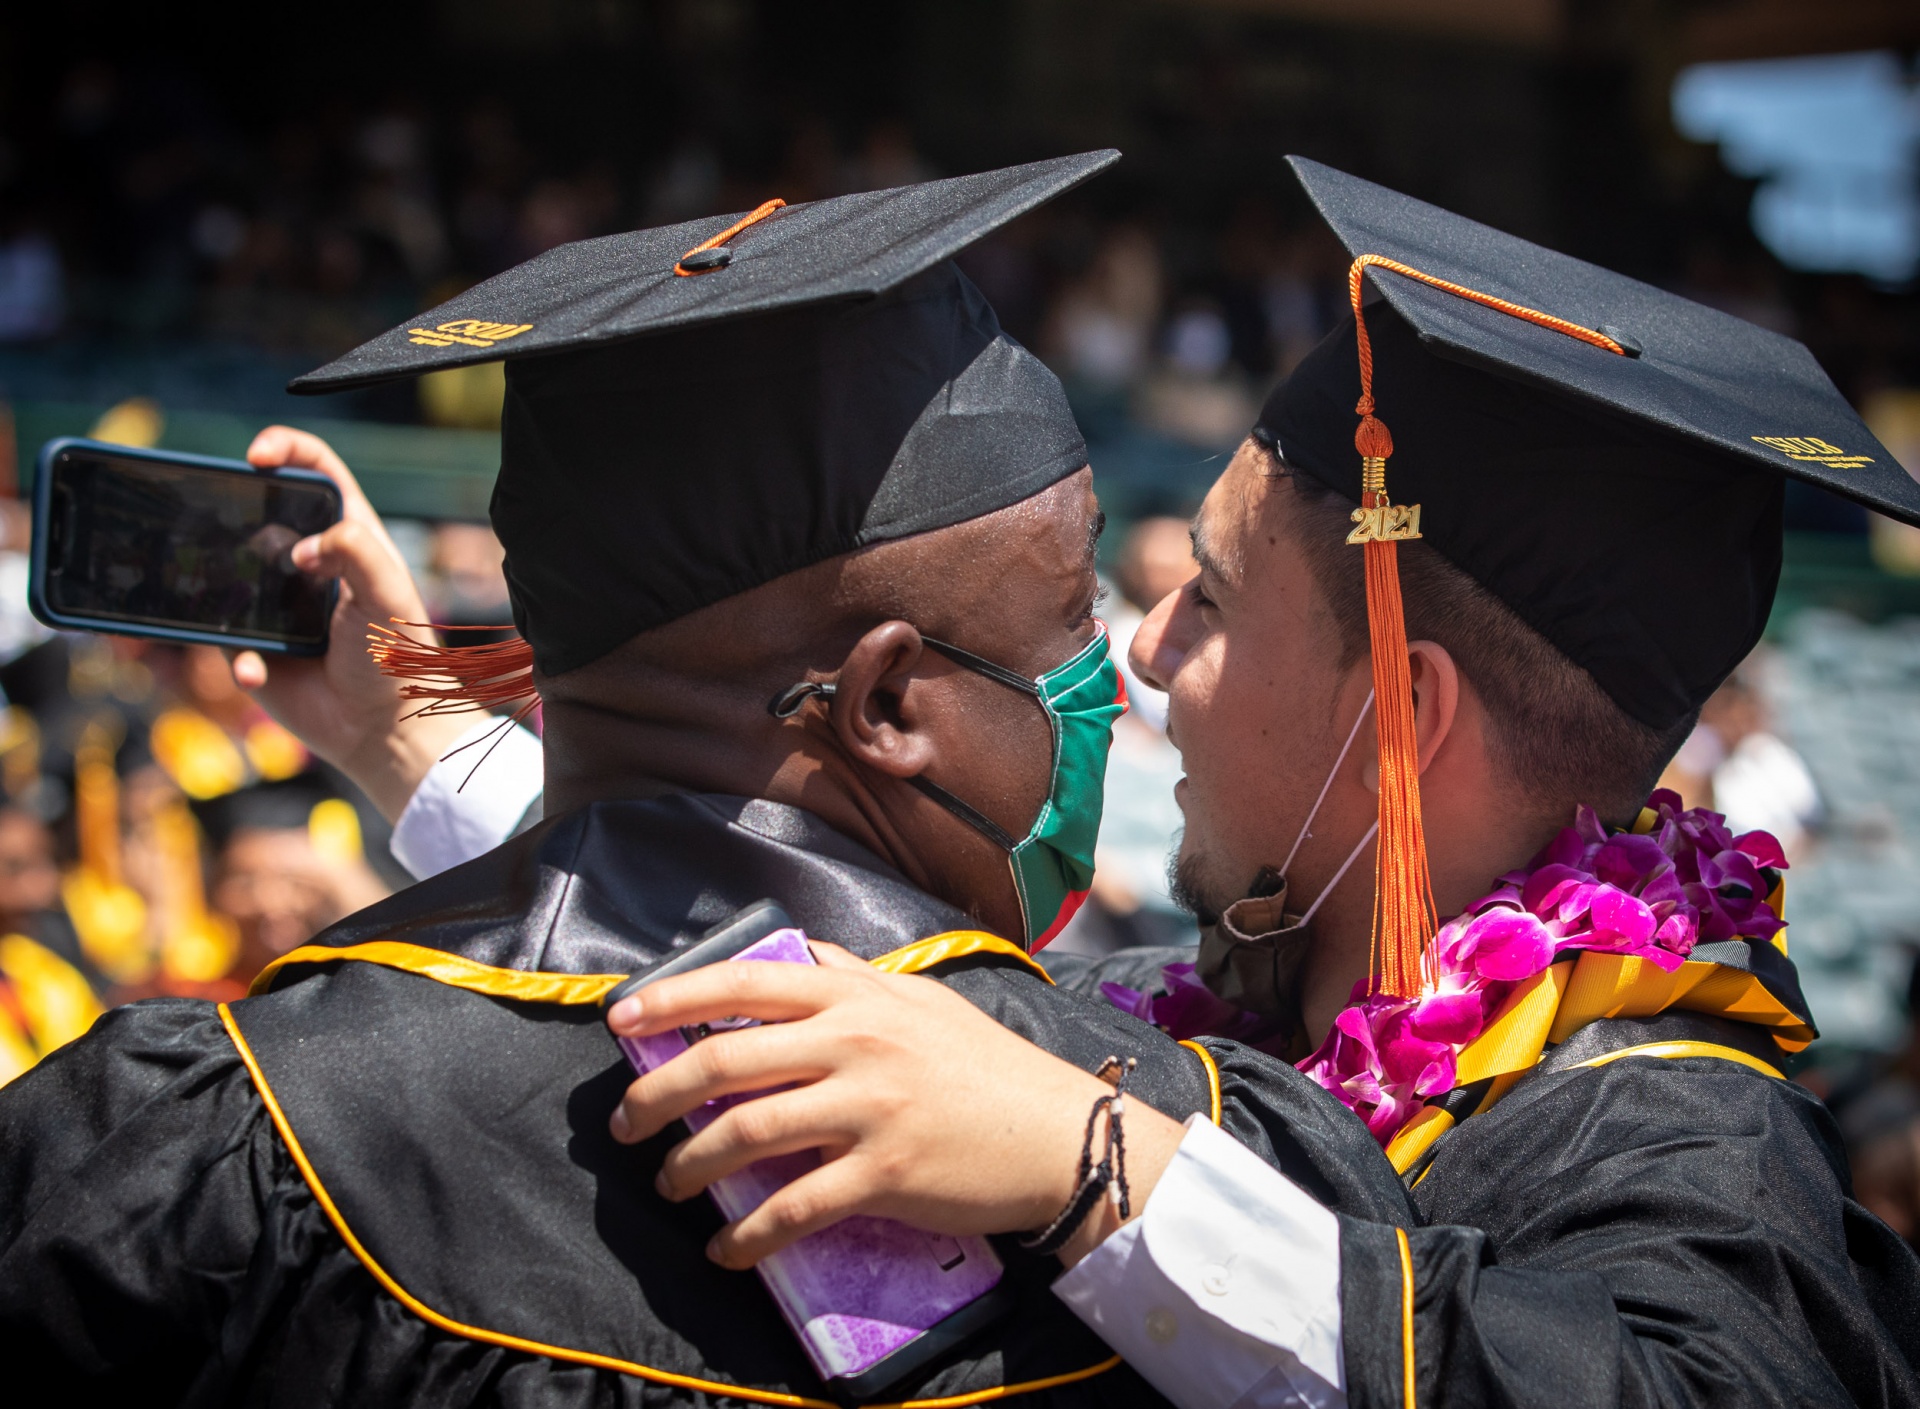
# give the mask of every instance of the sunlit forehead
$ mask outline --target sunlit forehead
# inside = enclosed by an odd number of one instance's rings
[[[1245,538],[1258,517],[1257,499],[1238,460],[1207,495],[1190,531],[1193,557],[1205,578],[1226,585],[1240,585],[1245,565]]]

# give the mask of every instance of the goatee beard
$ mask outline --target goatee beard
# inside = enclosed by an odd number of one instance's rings
[[[1200,927],[1207,928],[1217,924],[1220,918],[1220,909],[1209,902],[1205,895],[1204,860],[1196,855],[1183,855],[1177,839],[1175,849],[1168,858],[1167,881],[1169,896],[1178,907],[1193,916]]]

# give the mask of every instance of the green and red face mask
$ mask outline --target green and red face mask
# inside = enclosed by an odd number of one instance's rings
[[[1101,623],[1096,638],[1070,660],[1034,680],[932,637],[923,637],[925,644],[957,664],[1033,697],[1045,712],[1051,728],[1053,745],[1049,793],[1025,838],[1018,838],[948,791],[921,776],[910,780],[914,786],[1008,852],[1012,876],[1022,906],[1027,950],[1034,953],[1053,940],[1086,900],[1094,872],[1094,851],[1103,810],[1104,778],[1114,723],[1127,707],[1124,684],[1111,654],[1107,629]]]

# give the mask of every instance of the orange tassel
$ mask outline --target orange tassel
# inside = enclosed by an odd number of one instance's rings
[[[1437,926],[1424,834],[1419,781],[1418,747],[1396,542],[1374,540],[1364,545],[1367,594],[1379,745],[1379,834],[1377,847],[1373,953],[1370,963],[1370,990],[1400,997],[1415,997],[1423,987],[1422,955]],[[1385,504],[1385,493],[1367,498]]]
[[[370,623],[369,652],[383,675],[403,682],[399,691],[403,698],[428,701],[411,716],[484,711],[506,704],[523,704],[515,719],[530,711],[539,700],[533,680],[534,659],[531,647],[523,638],[471,647],[444,646],[432,641],[418,641],[388,627]],[[393,618],[393,624],[433,632],[434,626]],[[500,627],[443,627],[446,631],[467,630],[498,631]]]
[[[1438,925],[1424,837],[1419,785],[1418,749],[1403,604],[1397,564],[1397,539],[1418,537],[1419,505],[1364,521],[1349,541],[1363,543],[1379,752],[1379,819],[1374,916],[1369,965],[1369,991],[1401,997],[1416,997],[1424,987],[1423,954]],[[1377,254],[1356,257],[1349,270],[1349,296],[1355,319],[1361,390],[1355,444],[1363,459],[1362,504],[1356,523],[1389,506],[1384,465],[1393,452],[1391,434],[1374,413],[1372,350],[1362,311],[1363,277],[1369,266],[1384,269],[1494,310],[1561,333],[1618,356],[1628,355],[1624,345],[1604,333],[1438,278]]]
[[[1363,418],[1356,434],[1356,445],[1364,459],[1370,458],[1383,460],[1391,456],[1393,449],[1392,439],[1385,424],[1369,413],[1363,413]]]
[[[1369,991],[1400,997],[1415,997],[1423,987],[1422,955],[1437,926],[1420,803],[1418,745],[1396,540],[1368,536],[1363,547],[1378,741],[1379,789],[1375,900],[1369,962]],[[1362,417],[1354,440],[1363,460],[1362,510],[1379,510],[1391,503],[1385,488],[1385,462],[1394,449],[1388,427],[1373,414],[1371,347],[1361,309],[1361,282],[1367,261],[1362,258],[1350,270],[1350,297],[1356,321],[1362,395],[1355,411]]]
[[[432,640],[418,641],[388,627],[370,622],[369,653],[384,676],[401,681],[400,696],[428,702],[407,717],[486,711],[505,704],[516,706],[492,731],[453,750],[446,758],[484,741],[487,745],[459,787],[461,792],[513,726],[527,717],[540,702],[533,679],[534,663],[532,647],[522,638],[470,647],[443,646]],[[395,625],[435,632],[433,625],[392,618]],[[448,626],[439,631],[495,631],[502,628],[483,626]]]

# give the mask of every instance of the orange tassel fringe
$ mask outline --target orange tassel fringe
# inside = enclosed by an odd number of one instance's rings
[[[1422,955],[1438,925],[1428,866],[1420,797],[1418,750],[1396,542],[1375,540],[1364,545],[1367,594],[1379,741],[1379,839],[1377,848],[1373,948],[1370,957],[1370,990],[1402,997],[1416,996],[1423,986]],[[1382,504],[1388,497],[1383,493],[1367,498]]]
[[[406,718],[490,710],[502,706],[515,706],[495,731],[458,748],[449,757],[484,741],[489,744],[461,784],[462,789],[511,728],[529,715],[540,701],[533,679],[534,659],[531,646],[522,638],[470,647],[444,646],[431,639],[433,625],[392,618],[394,625],[428,631],[429,639],[421,642],[385,626],[370,622],[369,653],[383,675],[401,681],[400,694],[405,699],[426,701]],[[448,626],[439,631],[498,631],[498,626]]]
[[[500,705],[538,702],[533,679],[533,652],[523,638],[471,647],[443,646],[431,640],[420,642],[386,626],[370,622],[369,653],[383,675],[403,682],[399,691],[403,698],[429,701],[409,718],[424,714],[446,714],[488,710]],[[394,625],[429,631],[497,631],[503,628],[490,626],[442,627],[392,618]]]
[[[1379,813],[1375,900],[1369,964],[1369,991],[1405,998],[1417,996],[1425,989],[1424,952],[1438,925],[1426,849],[1420,797],[1418,743],[1395,537],[1418,537],[1418,506],[1413,506],[1411,519],[1402,518],[1394,538],[1369,533],[1363,545],[1378,737]],[[1362,417],[1354,439],[1363,461],[1362,510],[1382,510],[1391,503],[1385,484],[1385,465],[1393,450],[1390,432],[1374,414],[1372,350],[1362,311],[1363,277],[1369,266],[1388,270],[1492,309],[1561,333],[1617,355],[1629,355],[1621,343],[1601,332],[1431,276],[1383,256],[1368,254],[1355,259],[1349,270],[1349,295],[1356,325],[1361,394],[1355,410]]]

